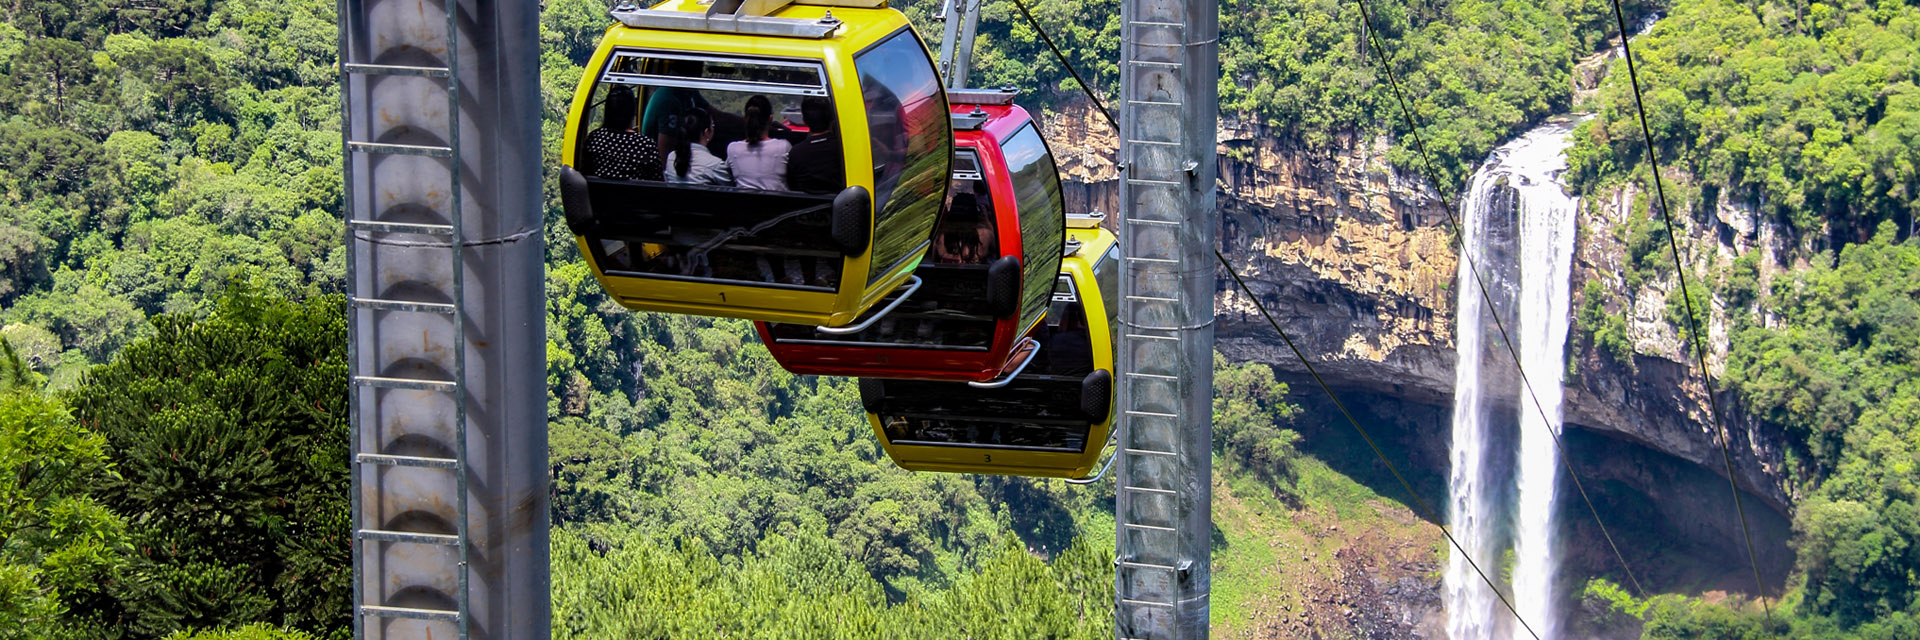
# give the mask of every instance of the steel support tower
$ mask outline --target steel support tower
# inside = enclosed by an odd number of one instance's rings
[[[545,395],[542,212],[537,3],[482,0],[340,0],[339,52],[343,126],[351,410],[354,628],[356,638],[549,638],[549,570]]]
[[[1119,159],[1121,164],[1119,232],[1124,259],[1119,353],[1121,429],[1116,495],[1116,637],[1122,640],[1192,640],[1208,638],[1210,576],[1213,305],[1216,283],[1217,212],[1215,203],[1217,98],[1218,0],[1122,0],[1122,21]]]

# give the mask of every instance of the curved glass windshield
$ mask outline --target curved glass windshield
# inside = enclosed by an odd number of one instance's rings
[[[924,48],[910,29],[903,29],[881,42],[854,56],[866,109],[873,161],[875,226],[869,282],[877,281],[926,242],[925,227],[913,221],[934,219],[942,203],[940,195],[953,152],[947,105],[938,77]]]
[[[1012,179],[1023,232],[1023,263],[1030,275],[1058,273],[1064,241],[1064,200],[1056,166],[1043,140],[1030,121],[1006,141],[1002,147]],[[1044,277],[1030,277],[1026,279],[1022,297],[1022,318],[1033,318],[1047,302],[1050,282]]]

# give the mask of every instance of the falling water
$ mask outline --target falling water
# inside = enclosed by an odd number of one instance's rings
[[[1511,533],[1515,555],[1510,598],[1524,622],[1543,640],[1555,637],[1559,625],[1553,586],[1555,565],[1552,515],[1559,460],[1553,439],[1560,429],[1564,343],[1569,319],[1569,289],[1577,200],[1566,195],[1558,177],[1565,167],[1563,153],[1570,144],[1571,123],[1552,123],[1533,130],[1496,150],[1475,175],[1464,208],[1463,246],[1473,262],[1461,261],[1459,275],[1456,385],[1452,450],[1450,525],[1465,551],[1492,577],[1497,577],[1500,543],[1496,500],[1502,495],[1490,476],[1494,440],[1490,436],[1486,383],[1493,381],[1514,388],[1497,390],[1500,397],[1519,397],[1519,452],[1514,464],[1518,498]],[[1451,555],[1446,580],[1450,636],[1456,639],[1526,636],[1504,613],[1493,592],[1458,552]],[[1483,376],[1482,358],[1490,352],[1505,356],[1497,331],[1490,340],[1481,290],[1471,266],[1492,290],[1488,298],[1512,301],[1506,318],[1533,393],[1519,386],[1519,377]],[[1516,264],[1490,264],[1489,226],[1517,219]],[[1507,281],[1517,275],[1518,292]]]
[[[1570,317],[1570,274],[1575,235],[1577,199],[1567,196],[1558,178],[1566,165],[1562,152],[1570,145],[1567,129],[1542,131],[1541,140],[1509,159],[1524,163],[1518,190],[1521,253],[1518,331],[1518,350],[1531,393],[1521,390],[1517,508],[1515,544],[1514,592],[1520,614],[1544,640],[1555,638],[1558,624],[1553,587],[1555,568],[1552,514],[1560,458],[1554,440],[1561,428],[1565,338]]]

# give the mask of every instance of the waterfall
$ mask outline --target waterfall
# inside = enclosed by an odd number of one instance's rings
[[[1559,624],[1558,597],[1553,588],[1556,567],[1552,518],[1559,458],[1553,439],[1560,429],[1565,338],[1568,329],[1570,276],[1577,200],[1567,195],[1557,176],[1563,171],[1572,123],[1547,123],[1495,150],[1474,176],[1463,206],[1462,248],[1472,263],[1463,258],[1459,267],[1456,385],[1451,452],[1449,527],[1463,548],[1490,578],[1498,579],[1504,535],[1511,535],[1514,558],[1510,599],[1522,618],[1542,640],[1556,637]],[[1456,640],[1526,636],[1495,601],[1495,594],[1459,553],[1452,553],[1445,578],[1449,635]],[[1493,464],[1505,462],[1493,436],[1488,391],[1496,398],[1517,398],[1518,448],[1512,479],[1518,496],[1509,534],[1500,526],[1499,498],[1506,494]],[[1477,268],[1513,337],[1532,396],[1515,376],[1498,376],[1498,367],[1483,367],[1483,358],[1496,362],[1510,359],[1487,315],[1481,289],[1471,268]],[[1499,251],[1502,229],[1512,250]]]
[[[1490,637],[1494,618],[1494,594],[1469,564],[1468,557],[1484,566],[1488,562],[1493,512],[1483,457],[1487,436],[1480,387],[1480,366],[1484,329],[1481,317],[1483,301],[1467,256],[1475,264],[1485,264],[1485,233],[1487,204],[1493,197],[1491,173],[1483,169],[1475,174],[1468,196],[1462,204],[1461,252],[1457,280],[1456,347],[1457,351],[1456,380],[1450,457],[1448,525],[1461,548],[1451,552],[1444,582],[1449,636],[1456,640]]]

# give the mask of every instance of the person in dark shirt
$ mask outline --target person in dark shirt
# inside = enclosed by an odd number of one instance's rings
[[[1047,339],[1041,352],[1048,356],[1043,372],[1050,375],[1081,376],[1092,372],[1094,368],[1091,340],[1088,327],[1080,303],[1074,303],[1067,307],[1058,325]]]
[[[836,127],[832,102],[822,97],[808,97],[803,100],[801,107],[803,121],[809,131],[805,140],[793,146],[788,155],[787,185],[790,190],[819,194],[834,194],[847,187],[839,132]]]
[[[581,168],[584,173],[604,178],[631,180],[662,180],[664,165],[657,146],[651,138],[635,131],[634,126],[638,108],[637,100],[631,90],[624,86],[615,86],[610,91],[605,103],[603,125],[589,133],[586,140],[586,161]]]

